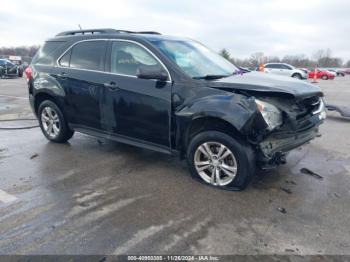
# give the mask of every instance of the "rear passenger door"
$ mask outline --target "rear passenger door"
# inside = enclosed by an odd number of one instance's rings
[[[101,103],[102,93],[104,88],[103,84],[108,80],[108,75],[105,74],[105,61],[107,46],[107,41],[103,40],[89,40],[85,41],[79,42],[66,52],[59,60],[60,70],[57,77],[65,91],[65,100],[66,104],[65,106],[70,123],[74,125],[100,130],[101,128]]]
[[[106,113],[113,113],[113,121],[109,118],[109,128],[121,136],[162,147],[167,151],[170,146],[170,127],[171,105],[171,84],[169,71],[167,81],[162,81],[151,79],[141,79],[137,77],[137,70],[139,66],[143,66],[158,67],[167,71],[165,67],[157,57],[142,45],[132,41],[118,40],[112,40],[110,44],[109,56],[107,61],[110,72],[110,79],[108,82],[114,85],[114,87],[105,88],[105,96]]]

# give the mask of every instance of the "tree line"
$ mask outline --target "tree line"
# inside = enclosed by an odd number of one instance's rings
[[[27,46],[11,47],[0,47],[0,56],[3,55],[8,55],[21,56],[23,61],[30,63],[31,59],[36,53],[40,47],[39,45],[35,45],[31,46]]]
[[[330,49],[321,49],[315,52],[310,58],[303,54],[297,55],[287,55],[281,58],[277,56],[265,56],[263,52],[258,52],[251,54],[249,58],[241,59],[236,58],[232,57],[229,51],[225,48],[220,51],[220,55],[237,65],[243,67],[257,67],[262,64],[273,62],[278,62],[287,63],[300,68],[326,67],[350,67],[350,60],[344,63],[341,58],[333,57]]]

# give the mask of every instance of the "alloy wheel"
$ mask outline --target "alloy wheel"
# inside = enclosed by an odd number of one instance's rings
[[[57,112],[52,108],[48,106],[42,110],[41,116],[41,120],[43,128],[47,135],[51,138],[55,138],[59,135],[60,131],[60,121]]]
[[[234,155],[231,150],[224,145],[218,142],[207,142],[200,145],[196,150],[194,156],[194,164],[197,171],[200,177],[206,182],[211,184],[215,186],[224,186],[230,184],[234,179],[236,177],[238,168],[236,159]]]

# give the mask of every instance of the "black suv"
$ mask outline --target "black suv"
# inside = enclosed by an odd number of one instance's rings
[[[199,43],[195,41],[183,38],[164,36],[156,32],[134,32],[110,29],[95,29],[63,32],[45,42],[26,71],[29,87],[29,95],[32,108],[37,116],[43,133],[49,141],[61,143],[70,139],[76,131],[170,154],[177,154],[182,158],[186,158],[192,175],[206,184],[228,189],[240,189],[245,186],[255,172],[256,166],[266,168],[284,163],[287,152],[313,139],[318,134],[318,127],[326,116],[321,92],[319,88],[300,80],[257,72],[243,72],[231,63]]]

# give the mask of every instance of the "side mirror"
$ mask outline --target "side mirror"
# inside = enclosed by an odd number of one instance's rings
[[[168,75],[166,71],[162,68],[159,66],[140,66],[139,68],[138,66],[137,72],[136,74],[138,78],[145,79],[153,79],[161,81],[165,81],[168,80]]]

